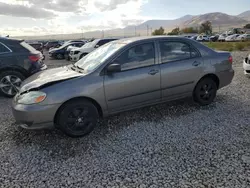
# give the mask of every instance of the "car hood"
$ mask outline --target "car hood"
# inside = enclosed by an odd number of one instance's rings
[[[45,85],[58,82],[60,81],[67,80],[73,78],[79,77],[84,75],[83,73],[79,73],[70,69],[69,66],[65,66],[63,67],[50,69],[39,72],[31,76],[25,80],[23,82],[21,86],[20,93],[27,91],[32,89],[39,88]]]

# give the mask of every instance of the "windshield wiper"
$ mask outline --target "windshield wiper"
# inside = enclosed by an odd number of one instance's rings
[[[71,65],[71,69],[75,71],[82,73],[82,72],[84,69],[80,67],[75,65],[74,63],[72,67]],[[77,70],[78,68],[78,71]]]
[[[81,70],[85,70],[77,65],[76,67]],[[75,66],[75,65],[74,64],[74,66]]]

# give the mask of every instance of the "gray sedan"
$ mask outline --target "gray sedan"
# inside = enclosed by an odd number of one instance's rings
[[[38,129],[48,127],[55,126],[71,137],[77,137],[85,135],[91,132],[97,124],[98,118],[125,111],[146,106],[187,97],[193,97],[194,101],[201,105],[208,105],[213,102],[216,96],[217,90],[231,83],[235,72],[232,68],[232,55],[228,52],[217,52],[193,40],[179,37],[161,37],[149,37],[129,38],[111,42],[95,50],[74,64],[68,66],[46,70],[38,73],[25,80],[18,94],[14,97],[12,107],[14,116],[18,124],[27,129]]]

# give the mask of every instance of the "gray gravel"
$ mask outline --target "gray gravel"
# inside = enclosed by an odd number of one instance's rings
[[[24,130],[13,125],[14,120],[10,108],[11,100],[0,97],[0,120],[1,124],[0,135],[0,187],[107,187],[157,187],[202,187],[206,188],[219,187],[227,187],[239,188],[250,187],[250,83],[250,79],[245,77],[242,70],[242,60],[248,52],[234,52],[233,56],[235,61],[234,66],[236,74],[232,84],[218,92],[218,97],[212,105],[205,107],[200,107],[194,104],[189,100],[183,100],[159,105],[121,114],[104,120],[93,133],[86,137],[78,139],[72,139],[65,136],[59,131],[55,130],[33,131]],[[54,60],[47,63],[52,67],[66,63]]]

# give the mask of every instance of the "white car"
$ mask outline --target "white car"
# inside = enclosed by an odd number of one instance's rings
[[[238,41],[249,41],[250,39],[250,34],[242,34],[244,35],[240,35],[235,39]]]
[[[116,39],[97,39],[91,42],[87,43],[81,47],[79,48],[75,48],[71,50],[69,55],[70,61],[77,61],[81,59],[83,57],[97,48],[105,44],[114,40],[118,40]]]
[[[250,76],[250,53],[249,56],[243,60],[243,64],[244,74],[248,76]]]
[[[227,36],[225,39],[225,41],[229,42],[236,41],[236,38],[241,35],[237,34],[232,34],[234,35]]]
[[[199,41],[205,41],[203,42],[208,41],[209,41],[209,37],[205,35],[199,35],[196,40]]]
[[[227,36],[228,38],[228,35],[226,34],[221,34],[218,39],[219,42],[224,42]]]

